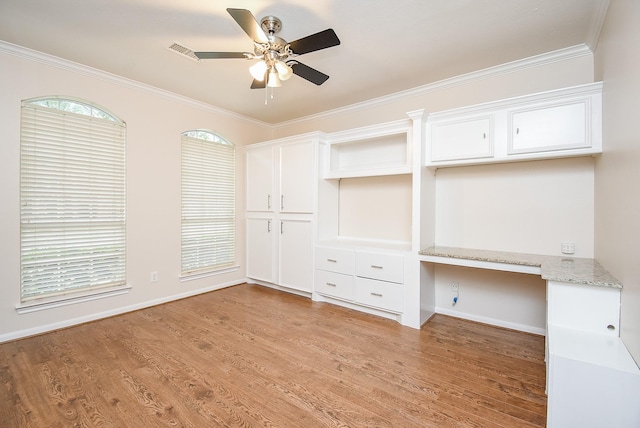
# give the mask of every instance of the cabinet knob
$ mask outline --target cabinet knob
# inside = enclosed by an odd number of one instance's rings
[[[370,294],[373,296],[379,297],[383,297],[384,296],[380,293],[376,293],[372,292]]]
[[[337,260],[333,259],[327,259],[327,261],[333,263],[337,263]]]
[[[371,268],[376,269],[383,269],[383,266],[377,265],[371,265]]]
[[[268,202],[267,206],[268,204],[267,208],[270,209],[271,209],[271,196],[270,194],[266,195],[268,196]]]
[[[613,325],[611,324],[610,323],[607,327],[608,330],[612,331],[616,329],[617,328]]]
[[[336,284],[327,282],[326,284],[327,286],[336,287]]]

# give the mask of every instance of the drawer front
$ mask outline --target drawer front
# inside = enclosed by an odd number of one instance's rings
[[[403,286],[398,284],[357,277],[355,281],[355,298],[356,302],[369,306],[375,307],[399,313],[403,312]]]
[[[322,247],[316,247],[315,258],[315,268],[329,271],[351,275],[354,275],[355,256],[354,251]]]
[[[319,293],[346,300],[353,301],[355,296],[354,287],[354,276],[320,270],[315,270],[314,279],[314,290]]]
[[[400,255],[393,255],[377,253],[359,252],[356,255],[356,276],[402,284],[404,276],[404,257]]]

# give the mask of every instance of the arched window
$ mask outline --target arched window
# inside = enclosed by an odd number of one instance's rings
[[[206,130],[193,130],[182,133],[181,144],[181,201],[182,205],[181,228],[181,270],[183,275],[223,269],[232,266],[235,262],[235,148],[233,144]]]
[[[21,241],[21,302],[25,302],[77,292],[125,285],[126,218],[125,211],[125,123],[106,111],[87,102],[56,97],[26,100],[22,102],[20,155]]]

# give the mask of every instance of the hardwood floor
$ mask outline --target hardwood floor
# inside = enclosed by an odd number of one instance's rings
[[[213,427],[217,426],[322,427],[544,427],[546,414],[544,338],[439,315],[417,330],[404,327],[395,322],[258,286],[246,284],[167,304],[26,339],[0,345],[0,426],[5,427],[54,427],[87,426],[124,427]]]

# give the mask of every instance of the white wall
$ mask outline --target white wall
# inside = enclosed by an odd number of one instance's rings
[[[589,157],[578,158],[439,169],[436,176],[436,241],[438,245],[552,255],[560,255],[561,242],[571,242],[575,244],[575,257],[593,257],[593,232],[594,176],[593,159]]]
[[[411,243],[412,184],[410,175],[394,175],[392,176],[353,178],[341,179],[339,186],[339,236],[348,238],[375,239],[387,241],[399,241]]]
[[[242,145],[262,139],[267,128],[259,124],[198,103],[49,57],[3,45],[0,49],[0,126],[2,137],[0,148],[0,220],[3,229],[0,244],[0,341],[127,310],[243,281],[245,277],[244,266],[244,163]],[[24,98],[61,95],[90,101],[108,110],[127,123],[127,279],[133,290],[124,295],[19,315],[14,308],[20,302],[19,171],[20,105]],[[180,266],[180,133],[195,128],[205,128],[217,133],[235,144],[237,148],[237,210],[239,219],[237,233],[237,258],[240,269],[231,273],[185,282],[179,282]],[[151,284],[149,274],[158,271],[160,281]]]
[[[639,258],[640,228],[640,128],[638,124],[640,108],[640,3],[636,0],[612,0],[608,12],[595,56],[597,78],[604,80],[603,105],[603,143],[605,154],[597,160],[595,171],[595,256],[614,276],[623,282],[621,316],[621,338],[636,360],[640,364],[640,262]]]

